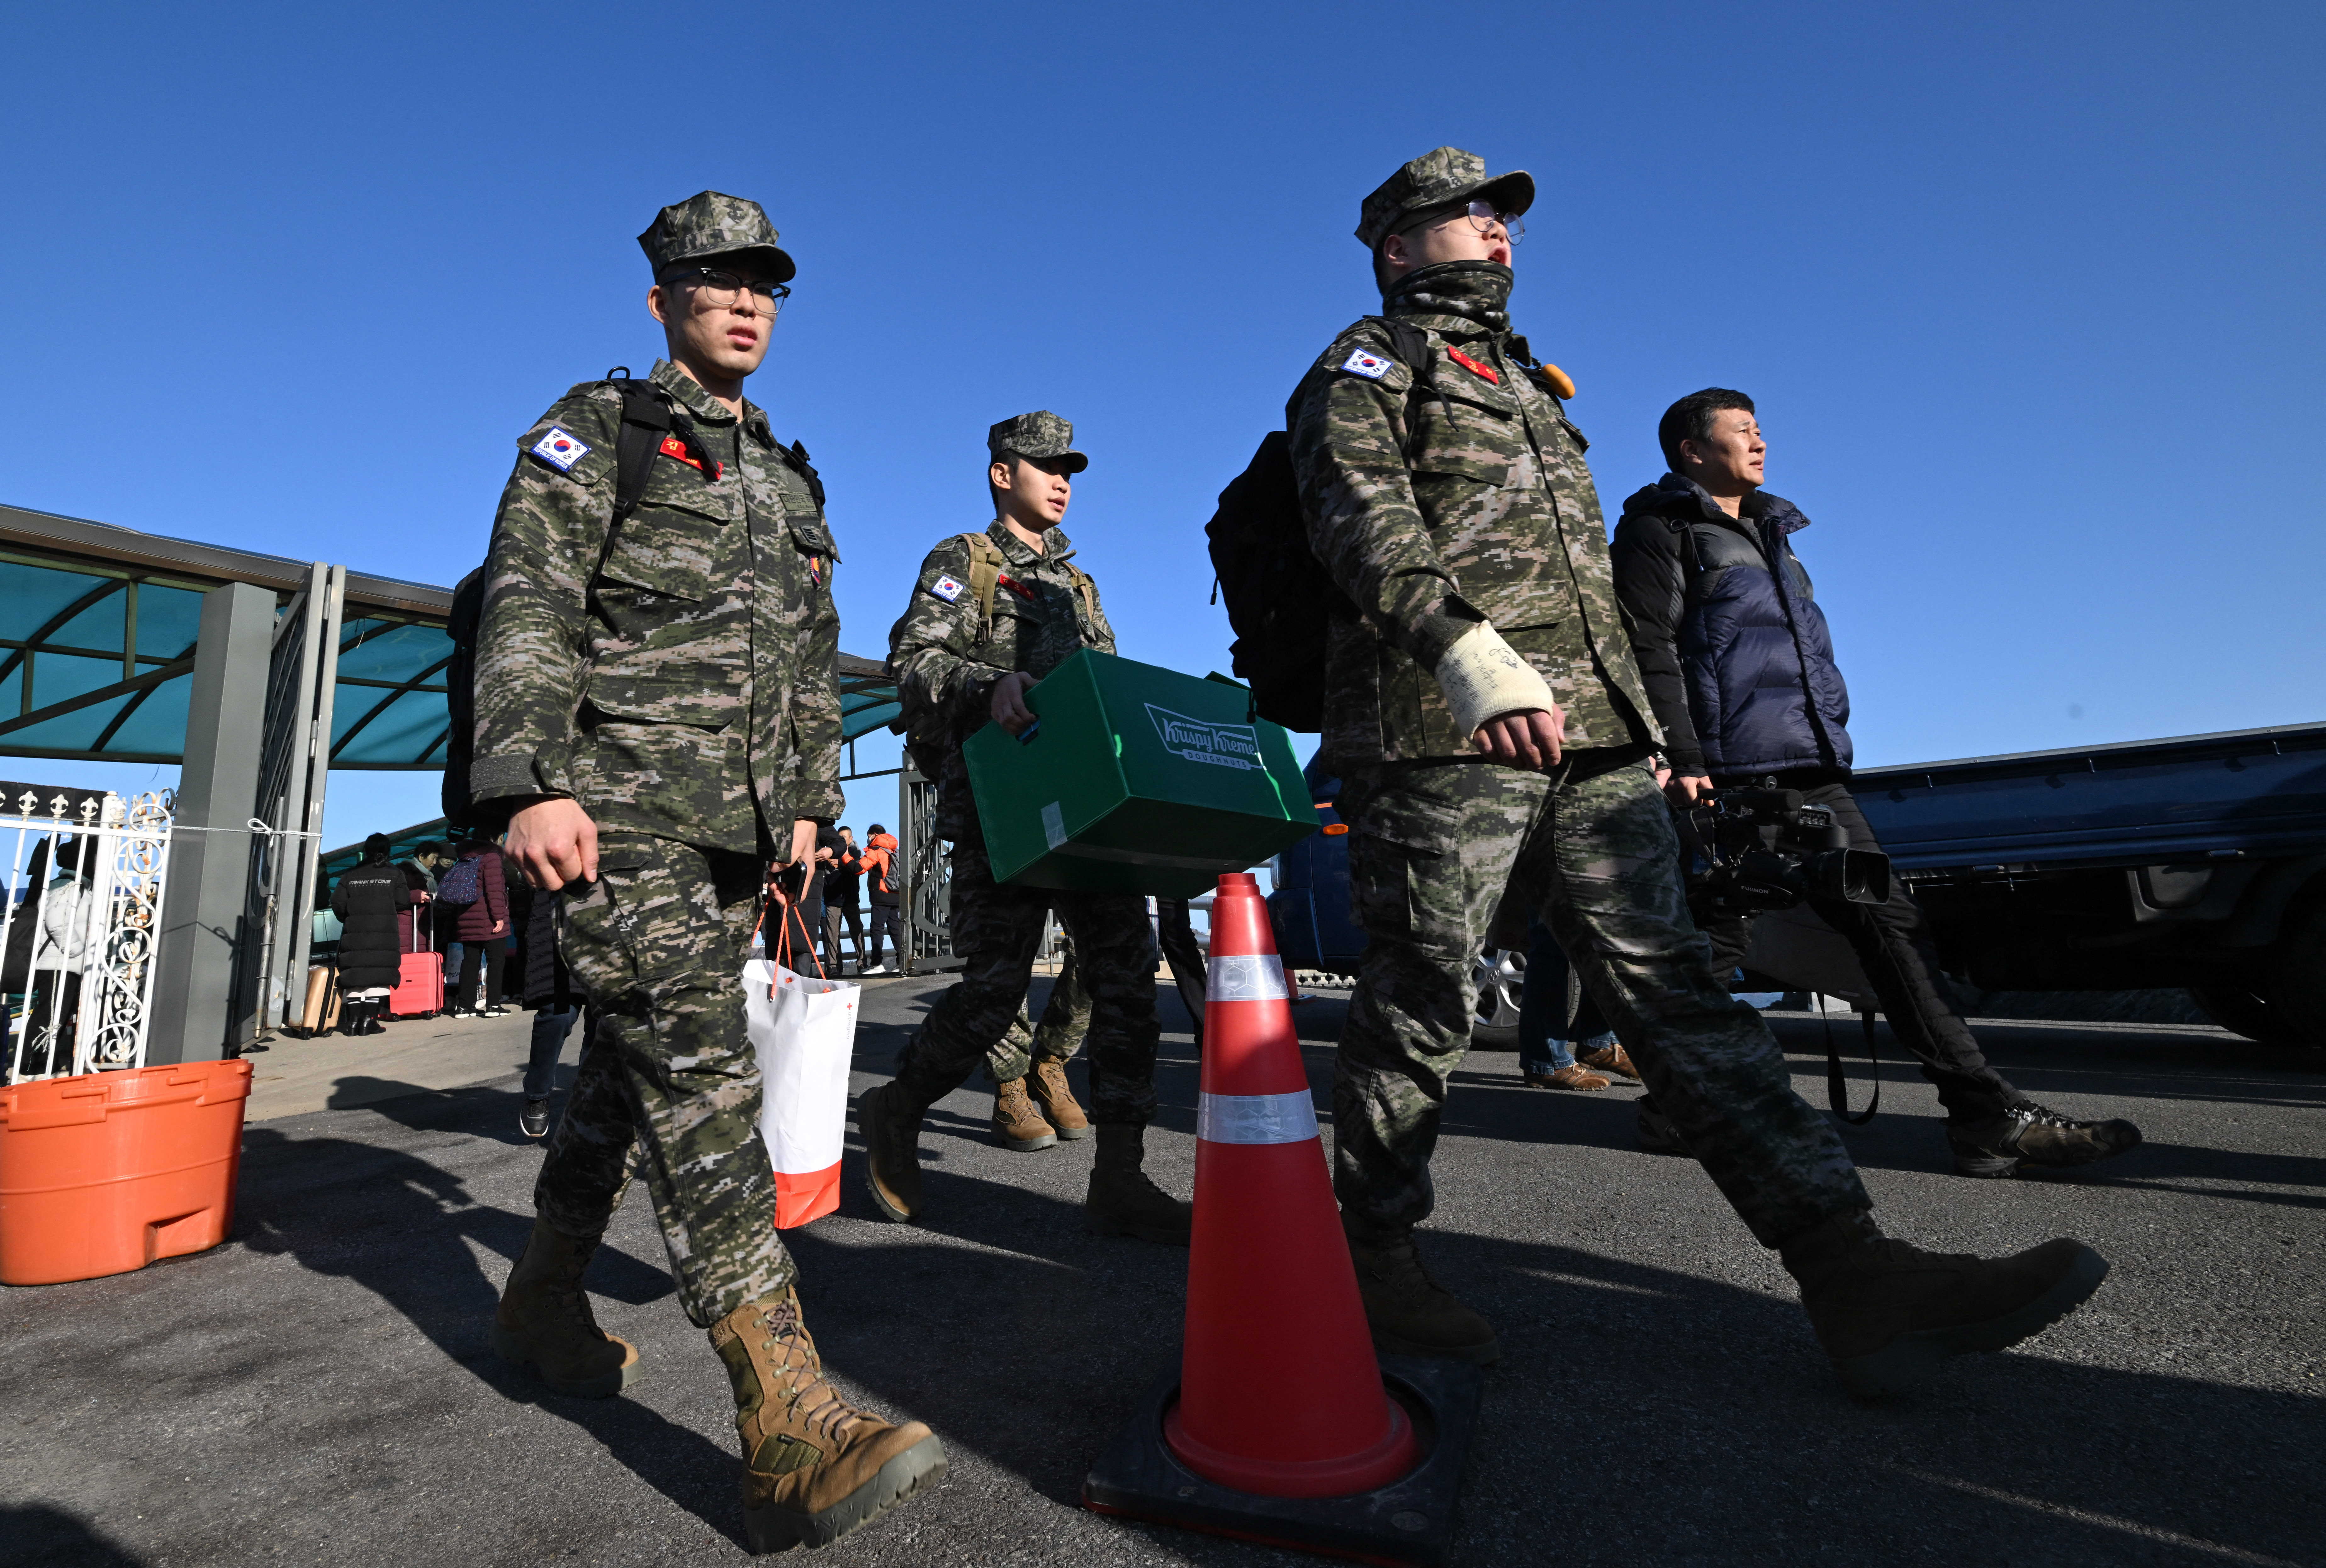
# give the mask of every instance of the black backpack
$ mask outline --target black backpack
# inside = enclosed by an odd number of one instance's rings
[[[620,524],[637,508],[649,478],[654,459],[666,440],[675,437],[705,471],[714,471],[714,463],[689,418],[654,383],[632,379],[627,366],[616,366],[604,379],[622,393],[622,412],[617,447],[616,501],[596,569],[602,571]],[[481,565],[463,578],[454,590],[447,627],[453,651],[445,667],[448,718],[441,803],[450,828],[482,830],[498,824],[483,822],[470,799],[470,773],[474,744],[474,669],[485,589],[485,567]],[[801,448],[792,454],[822,506],[823,490]]]
[[[1205,528],[1216,575],[1213,603],[1223,597],[1235,639],[1231,649],[1233,672],[1251,686],[1254,713],[1290,730],[1315,732],[1322,729],[1327,626],[1334,616],[1354,621],[1359,614],[1313,553],[1291,462],[1288,432],[1276,430],[1264,438],[1250,464],[1220,495],[1218,510]],[[1427,376],[1432,360],[1424,329],[1396,318],[1371,318],[1386,328],[1394,356],[1414,372],[1413,396],[1435,394]]]

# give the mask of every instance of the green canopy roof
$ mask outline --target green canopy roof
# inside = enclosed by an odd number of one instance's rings
[[[307,563],[0,506],[0,755],[172,764],[181,761],[196,639],[205,592],[229,581],[272,588],[284,606],[308,585]],[[452,649],[445,626],[452,592],[442,587],[350,573],[341,631],[330,754],[331,768],[430,769],[442,767],[448,724],[444,674]],[[882,728],[898,715],[895,688],[879,662],[842,654],[840,660],[844,739]]]

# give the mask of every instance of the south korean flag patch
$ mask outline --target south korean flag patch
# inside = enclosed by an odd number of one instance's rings
[[[569,471],[591,449],[561,427],[552,426],[543,438],[531,448],[530,451],[561,471]]]
[[[948,575],[939,576],[929,590],[949,603],[956,601],[964,589],[963,584]]]
[[[1382,379],[1391,367],[1391,361],[1385,357],[1360,348],[1353,351],[1340,367],[1342,371],[1376,380]]]

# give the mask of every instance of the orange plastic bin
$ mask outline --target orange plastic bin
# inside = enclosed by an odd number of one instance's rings
[[[245,1105],[250,1091],[251,1063],[228,1060],[104,1072],[12,1085],[0,1090],[0,1285],[57,1284],[132,1271],[160,1258],[200,1252],[224,1241],[231,1223]]]

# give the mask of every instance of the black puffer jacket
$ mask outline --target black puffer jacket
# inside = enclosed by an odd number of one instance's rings
[[[1808,770],[1846,775],[1853,763],[1848,698],[1810,580],[1788,541],[1810,521],[1787,501],[1762,491],[1744,497],[1741,518],[1731,518],[1693,481],[1670,474],[1628,498],[1611,545],[1617,593],[1633,621],[1634,649],[1674,772],[1725,781]]]
[[[404,870],[387,864],[387,849],[385,844],[368,853],[364,862],[341,877],[332,895],[331,908],[343,923],[339,959],[340,989],[344,992],[396,986],[400,972],[399,913],[411,908],[410,888]]]

